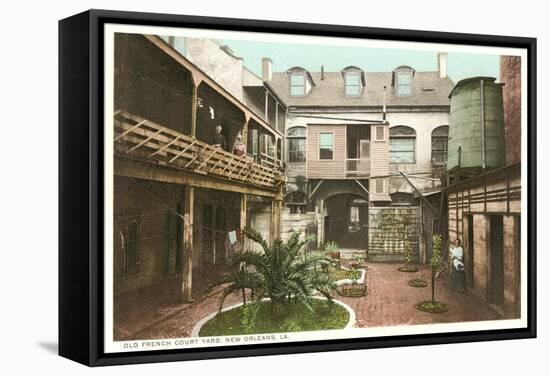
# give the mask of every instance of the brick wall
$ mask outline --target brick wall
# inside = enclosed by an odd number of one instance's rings
[[[503,98],[506,148],[507,153],[506,160],[507,164],[512,164],[521,160],[521,143],[518,141],[521,140],[521,82],[520,78],[521,66],[521,58],[517,56],[501,56],[500,63],[500,69],[501,81],[505,84],[503,88]]]

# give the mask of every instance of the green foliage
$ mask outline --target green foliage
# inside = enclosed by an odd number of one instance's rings
[[[325,252],[330,253],[338,252],[339,250],[339,246],[336,242],[332,241],[330,241],[326,243],[324,248]]]
[[[430,264],[432,268],[436,268],[440,266],[442,262],[442,238],[441,234],[434,233],[432,239],[432,252],[430,260]]]
[[[404,252],[405,260],[406,264],[410,264],[412,261],[413,255],[411,243],[407,236],[407,238],[404,241]]]
[[[242,306],[241,327],[243,328],[243,332],[247,334],[252,333],[255,324],[258,311],[259,307],[259,304],[251,304]]]
[[[442,263],[442,238],[441,234],[434,233],[432,237],[432,253],[430,259],[430,263],[432,271],[432,298],[431,302],[436,305],[435,296],[435,276],[438,268]]]
[[[411,235],[417,225],[415,221],[410,216],[403,214],[387,213],[383,211],[379,211],[375,216],[370,227],[373,229],[373,244],[382,244],[388,241],[392,244],[396,245],[403,244],[403,252],[407,264],[412,262],[414,255],[411,243]]]
[[[200,330],[199,336],[241,335],[239,334],[291,332],[314,330],[343,329],[349,321],[349,312],[340,305],[326,300],[312,299],[311,303],[312,311],[303,305],[292,303],[287,306],[282,314],[276,314],[271,301],[263,301],[257,304],[256,318],[245,327],[243,325],[243,318],[247,316],[243,311],[245,307],[252,308],[256,303],[246,306],[242,306],[223,312],[207,322]]]
[[[331,293],[337,286],[328,274],[323,272],[318,266],[330,265],[330,260],[322,254],[305,254],[300,250],[310,241],[309,237],[301,241],[299,233],[292,233],[286,243],[279,239],[270,244],[256,231],[247,229],[244,234],[262,247],[263,252],[259,252],[247,250],[234,255],[231,261],[233,266],[237,271],[226,276],[220,283],[230,283],[222,295],[220,303],[220,312],[224,301],[231,292],[247,289],[252,290],[256,304],[265,298],[271,299],[274,313],[281,313],[291,302],[300,304],[311,310],[311,298],[317,291],[324,295],[328,300],[332,299]]]
[[[357,281],[360,279],[361,275],[361,271],[358,269],[352,269],[348,271],[349,278],[352,280],[352,284],[357,284]]]
[[[415,305],[416,308],[421,311],[433,313],[443,313],[449,310],[447,304],[439,302],[433,301],[424,301]]]

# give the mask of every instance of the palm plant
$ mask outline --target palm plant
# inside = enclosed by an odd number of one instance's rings
[[[279,312],[287,305],[292,302],[302,304],[311,310],[310,298],[317,292],[325,296],[328,300],[332,300],[331,292],[337,287],[334,282],[327,273],[317,270],[316,266],[322,266],[330,264],[330,260],[326,256],[318,254],[304,254],[300,251],[311,239],[307,238],[301,241],[299,233],[293,233],[286,243],[279,239],[270,244],[257,231],[251,230],[245,230],[245,235],[250,239],[260,245],[264,252],[246,251],[234,255],[232,262],[237,271],[226,276],[221,283],[231,283],[224,290],[220,303],[220,311],[226,297],[234,291],[243,291],[243,303],[247,302],[244,290],[249,289],[253,291],[255,307],[249,307],[253,310],[257,309],[262,299],[269,298],[272,303],[272,308]]]

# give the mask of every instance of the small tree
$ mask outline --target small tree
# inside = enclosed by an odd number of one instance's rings
[[[442,238],[441,234],[433,234],[432,241],[432,252],[430,260],[432,280],[432,303],[435,303],[435,279],[438,268],[441,266],[442,260]]]
[[[448,310],[447,304],[435,300],[435,281],[438,268],[442,265],[442,238],[441,234],[434,234],[432,238],[432,253],[430,259],[431,271],[432,279],[432,291],[431,300],[427,300],[416,304],[416,308],[422,311],[434,313],[440,313],[444,312]]]

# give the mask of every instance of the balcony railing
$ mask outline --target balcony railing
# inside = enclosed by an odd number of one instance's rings
[[[118,110],[115,114],[114,130],[115,154],[121,157],[130,157],[155,164],[193,172],[204,175],[209,175],[265,188],[275,188],[284,181],[284,174],[280,169],[257,163],[251,158],[247,156],[238,156],[184,134],[178,132],[132,114]]]
[[[355,158],[349,159],[349,157],[346,161],[346,176],[353,177],[353,176],[358,177],[365,177],[369,176],[370,172],[370,159],[366,158]]]

